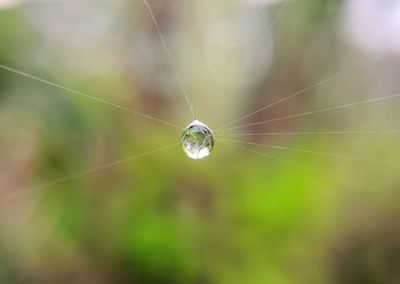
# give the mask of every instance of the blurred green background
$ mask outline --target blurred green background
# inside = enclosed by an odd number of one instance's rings
[[[236,129],[217,134],[214,152],[209,158],[199,161],[189,160],[177,144],[183,131],[36,81],[0,68],[0,283],[230,283],[342,283],[400,283],[400,229],[398,124],[400,117],[398,98]],[[150,0],[150,4],[182,81],[194,103],[197,118],[215,129],[298,91],[306,89],[303,93],[236,123],[233,127],[396,94],[400,89],[400,3],[396,1],[362,0],[221,0]],[[0,0],[0,64],[184,127],[192,119],[174,71],[163,48],[151,17],[142,1],[44,1]],[[239,144],[232,140],[287,148]]]

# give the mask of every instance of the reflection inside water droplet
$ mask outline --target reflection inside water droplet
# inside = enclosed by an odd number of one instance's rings
[[[210,155],[213,149],[214,145],[214,139],[213,134],[210,128],[206,125],[198,120],[195,120],[189,124],[184,131],[182,137],[181,141],[183,149],[187,156],[192,159],[202,159]]]

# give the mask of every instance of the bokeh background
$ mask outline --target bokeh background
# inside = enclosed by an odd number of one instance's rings
[[[400,100],[392,99],[236,129],[217,134],[213,155],[201,161],[189,160],[178,146],[181,130],[120,110],[2,69],[0,74],[0,283],[230,283],[298,283],[400,283],[400,215],[398,127]],[[239,126],[305,112],[393,95],[400,92],[400,2],[396,0],[221,0],[149,0],[177,70],[194,104],[197,117],[214,129],[303,89],[304,93],[232,125]],[[0,0],[0,64],[184,127],[192,120],[174,71],[163,48],[150,14],[141,0],[93,1],[80,0],[56,1]],[[287,147],[282,148],[241,144],[231,141]],[[358,133],[324,134],[345,131]],[[172,145],[154,153],[149,152]]]

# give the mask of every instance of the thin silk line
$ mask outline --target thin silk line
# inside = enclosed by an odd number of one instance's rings
[[[228,127],[236,123],[252,116],[260,112],[282,103],[290,99],[298,96],[306,92],[319,86],[327,83],[333,79],[358,69],[373,62],[378,60],[385,56],[386,55],[379,55],[365,62],[361,63],[339,72],[332,75],[306,88],[296,92],[288,96],[276,101],[257,110],[247,115],[243,116],[228,123],[223,126],[218,128],[217,131],[224,130]]]
[[[176,156],[180,149],[179,148],[173,152],[160,162],[156,165],[156,169],[160,168],[161,167],[169,161]],[[175,146],[179,144],[181,143],[177,143],[176,145],[175,143]]]
[[[261,152],[239,145],[223,140],[219,140],[220,142],[239,148],[248,152],[252,152],[252,153],[260,155],[267,158],[276,160],[283,163],[298,167],[309,170],[318,171],[317,169],[302,165],[285,159],[279,158],[269,154]]]
[[[366,131],[361,130],[357,131],[321,131],[299,132],[277,132],[255,133],[222,133],[218,136],[216,137],[231,136],[282,136],[289,135],[287,136],[294,135],[354,135],[363,135],[386,134],[400,134],[400,130],[390,130],[374,131],[376,130]]]
[[[149,119],[175,128],[182,129],[180,126],[151,116],[135,111],[114,103],[112,103],[98,97],[92,96],[82,92],[75,90],[47,80],[24,72],[4,65],[0,64],[0,68],[2,69],[19,75],[51,86],[57,88],[64,90],[71,94],[78,95],[95,101],[127,112]]]
[[[156,76],[156,78],[159,83],[163,88],[167,94],[170,100],[172,100],[177,106],[177,103],[175,99],[172,95],[171,93],[166,86],[165,83],[162,82],[161,77],[159,73],[156,68],[151,68],[153,69]],[[137,38],[133,33],[132,36],[132,37],[134,41],[141,56],[143,56],[143,58],[146,58],[146,54],[145,53],[144,48],[139,42]],[[149,65],[149,60],[147,60],[146,64]]]
[[[322,171],[318,169],[300,164],[284,159],[280,158],[261,152],[257,151],[253,149],[232,143],[225,142],[220,140],[221,142],[238,148],[261,156],[267,158],[276,160],[280,162],[294,166],[300,168],[309,170],[314,171],[318,173],[325,174],[331,176],[335,179],[339,178],[338,177]],[[364,186],[373,190],[377,190],[378,188],[374,186],[368,185],[364,185]],[[340,179],[344,181],[344,182],[348,182],[348,181],[342,178]]]
[[[161,41],[165,52],[169,60],[177,79],[183,94],[185,98],[192,115],[194,121],[195,119],[195,115],[193,103],[191,101],[184,86],[183,82],[177,70],[177,68],[173,60],[168,47],[164,38],[162,34],[159,26],[156,19],[151,7],[147,0],[142,0],[146,7],[152,19],[155,26],[157,32]]]
[[[307,116],[309,115],[321,113],[335,110],[347,108],[356,106],[366,104],[392,99],[399,98],[400,94],[396,94],[394,95],[381,97],[379,98],[371,99],[357,102],[331,107],[318,110],[295,114],[276,118],[264,121],[247,124],[235,127],[228,128],[219,133],[233,130],[251,126],[254,126],[273,122],[285,120],[294,118]]]
[[[376,160],[363,158],[362,157],[333,153],[315,151],[302,149],[288,147],[276,145],[266,144],[254,143],[234,140],[228,139],[222,139],[225,141],[241,144],[255,146],[268,147],[273,149],[282,150],[286,150],[296,152],[304,153],[314,155],[325,156],[335,158],[340,158],[358,161],[361,162],[368,162],[386,165],[393,165],[393,164],[383,161]]]
[[[163,147],[147,152],[137,155],[124,159],[109,163],[92,169],[77,173],[61,178],[55,180],[46,184],[39,186],[35,187],[28,191],[20,192],[14,194],[0,201],[0,203],[9,201],[17,198],[22,196],[22,195],[30,193],[41,190],[60,184],[92,174],[96,172],[114,167],[143,157],[152,154],[167,150],[179,144],[180,143],[175,143],[175,144]]]

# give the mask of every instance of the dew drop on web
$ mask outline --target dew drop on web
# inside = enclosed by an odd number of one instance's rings
[[[187,156],[192,159],[202,159],[210,155],[214,147],[214,137],[211,129],[206,125],[200,121],[195,120],[189,124],[185,129],[183,133],[181,141],[182,147]]]

